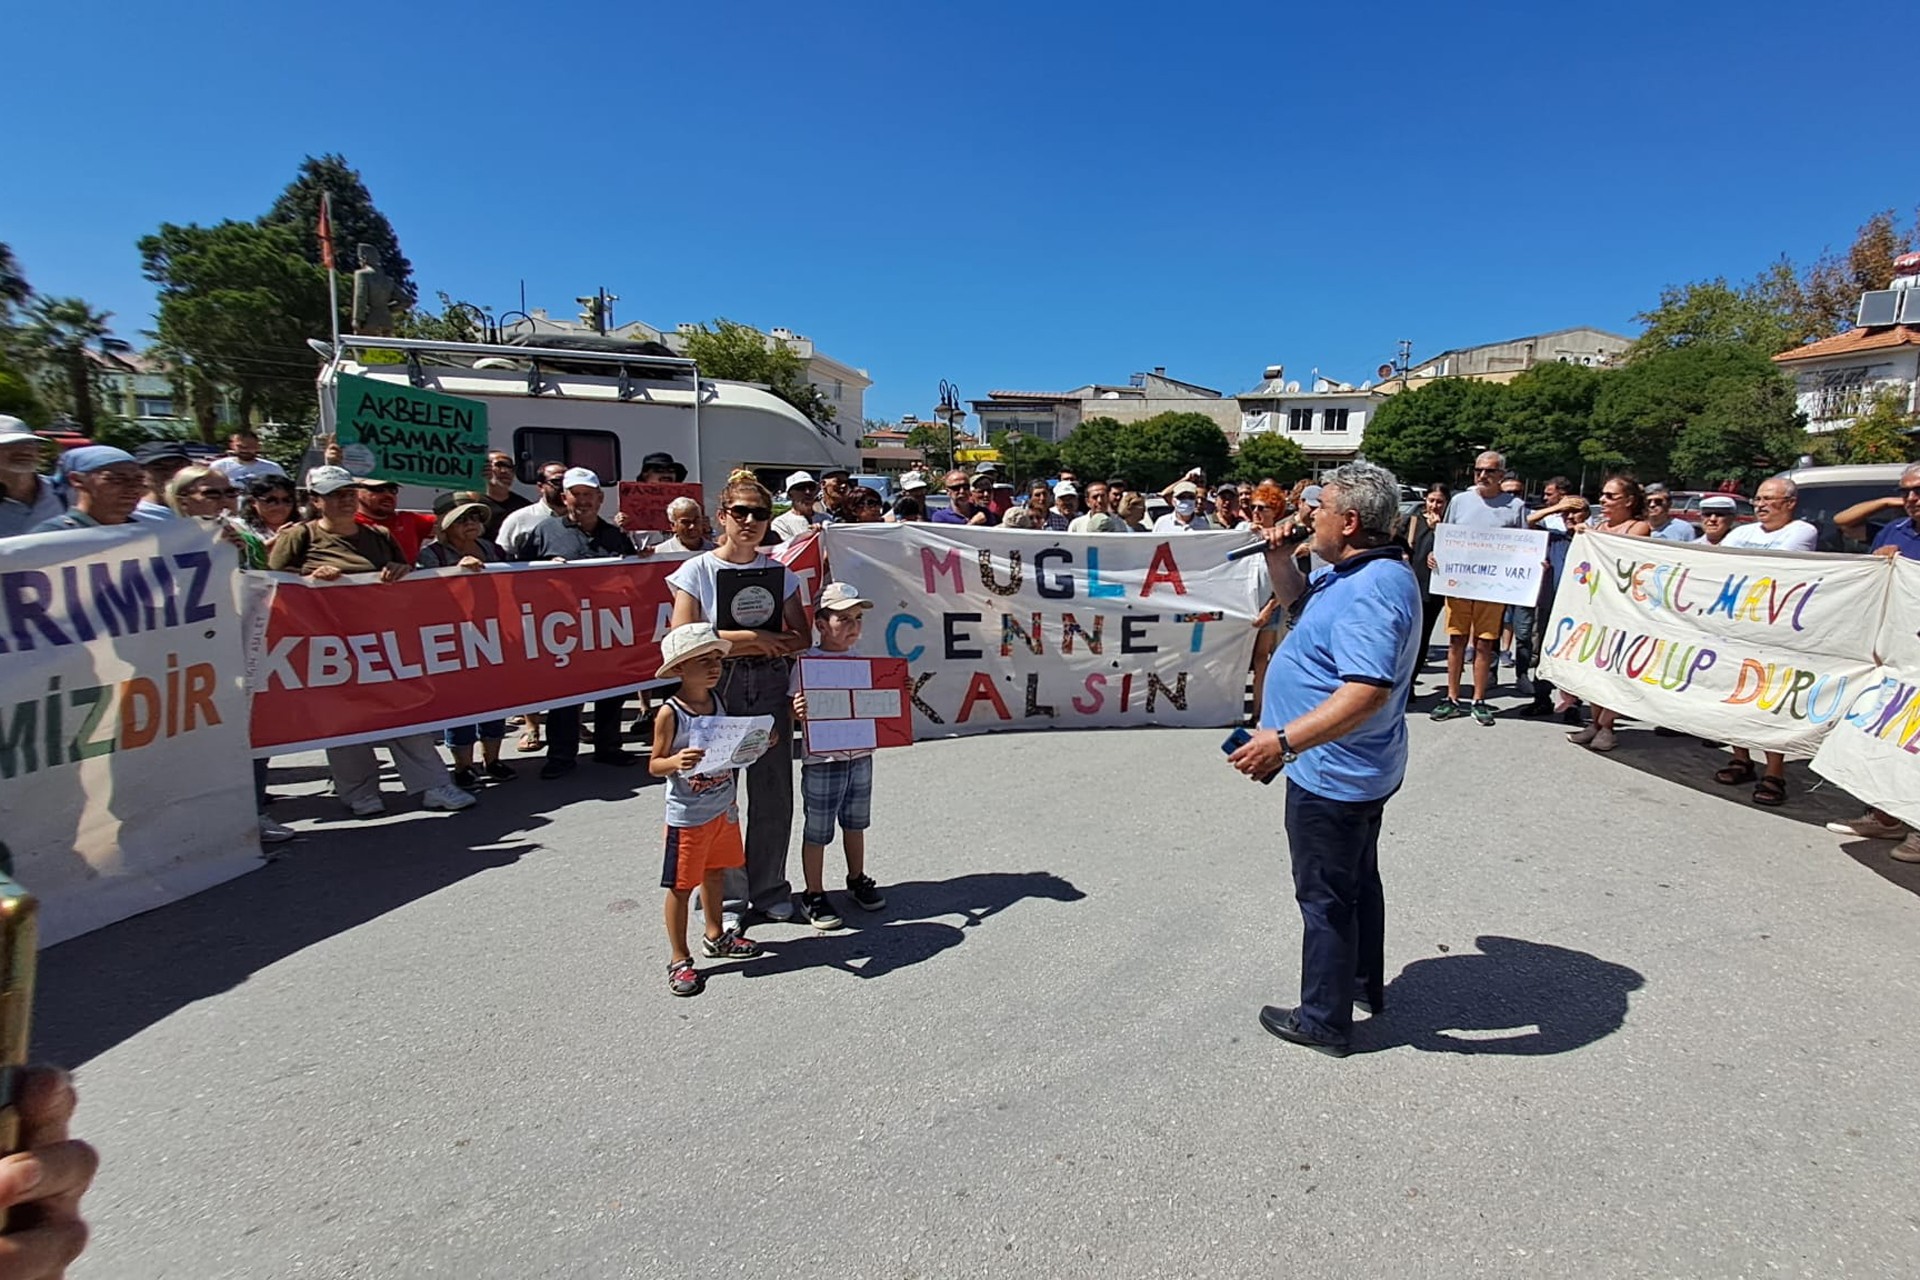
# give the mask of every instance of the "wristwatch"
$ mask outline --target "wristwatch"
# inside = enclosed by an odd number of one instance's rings
[[[1281,767],[1284,768],[1298,760],[1299,754],[1292,746],[1284,728],[1276,729],[1279,744],[1281,749]]]

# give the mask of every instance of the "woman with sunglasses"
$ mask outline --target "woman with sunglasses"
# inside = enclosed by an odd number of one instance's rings
[[[180,469],[169,482],[166,491],[168,505],[179,517],[198,519],[218,529],[221,537],[240,550],[241,568],[264,569],[268,566],[266,542],[237,517],[235,510],[238,491],[222,472],[206,466],[195,465]]]
[[[1253,625],[1257,628],[1251,666],[1252,673],[1253,725],[1260,722],[1267,669],[1280,642],[1285,618],[1269,582],[1268,598],[1255,617]],[[1263,537],[1265,530],[1275,527],[1286,513],[1286,493],[1276,483],[1267,480],[1250,491],[1247,509],[1251,525],[1250,532]]]
[[[773,716],[775,745],[746,770],[748,823],[745,835],[746,867],[728,872],[725,928],[736,929],[749,907],[776,921],[791,920],[794,910],[786,866],[792,828],[793,786],[790,656],[810,643],[797,575],[760,550],[772,517],[772,496],[749,469],[730,474],[716,509],[717,547],[684,561],[666,580],[673,600],[672,626],[711,621],[730,646],[715,693],[729,716]],[[781,600],[773,617],[759,627],[728,626],[719,611],[720,574],[728,570],[779,570]]]
[[[1646,508],[1644,492],[1637,480],[1621,475],[1609,476],[1602,486],[1600,517],[1587,519],[1586,531],[1630,537],[1652,537],[1651,525],[1645,517]],[[1615,727],[1616,715],[1612,710],[1593,704],[1592,719],[1587,726],[1568,735],[1568,741],[1598,752],[1609,752],[1616,747]]]
[[[240,507],[240,515],[250,529],[268,544],[285,528],[296,522],[298,515],[296,492],[291,479],[267,476],[255,479],[248,486]]]

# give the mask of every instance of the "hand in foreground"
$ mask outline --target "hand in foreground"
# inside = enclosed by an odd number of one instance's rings
[[[379,582],[388,583],[397,581],[404,577],[410,570],[411,566],[399,561],[393,561],[382,567],[379,574]]]
[[[477,557],[471,556],[465,556],[456,564],[458,569],[467,572],[481,572],[486,568],[485,563]]]
[[[798,693],[793,696],[793,710],[796,718],[802,720],[806,719],[806,701],[804,693]]]
[[[28,1069],[21,1080],[19,1102],[21,1151],[0,1161],[0,1207],[11,1207],[11,1229],[0,1235],[0,1280],[59,1280],[87,1243],[88,1227],[80,1215],[80,1203],[98,1168],[98,1155],[88,1143],[68,1139],[68,1128],[77,1097],[67,1074],[51,1066]]]
[[[672,763],[676,772],[686,772],[697,767],[704,756],[704,749],[688,747],[676,754],[672,759]]]
[[[1900,554],[1898,548],[1892,545],[1886,545],[1872,551],[1870,554],[1884,558],[1897,558]]]
[[[1282,766],[1282,752],[1277,731],[1267,729],[1254,731],[1249,741],[1238,748],[1228,758],[1228,762],[1238,771],[1251,778],[1266,777]]]

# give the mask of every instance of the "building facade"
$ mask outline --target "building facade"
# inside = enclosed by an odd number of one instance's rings
[[[1361,455],[1366,425],[1384,397],[1377,388],[1360,387],[1330,379],[1314,378],[1310,387],[1285,380],[1283,366],[1270,366],[1259,384],[1235,398],[1241,416],[1236,442],[1268,433],[1294,441],[1307,455],[1315,478]]]
[[[1135,422],[1170,412],[1195,412],[1213,419],[1231,437],[1238,431],[1240,415],[1236,404],[1219,391],[1168,376],[1163,366],[1150,371],[1133,374],[1125,385],[1089,384],[1066,392],[991,391],[986,399],[971,401],[982,437],[989,440],[1002,431],[1018,432],[1021,436],[1054,443],[1064,440],[1082,421],[1101,416],[1124,422]]]
[[[1530,368],[1543,363],[1569,363],[1602,368],[1617,364],[1632,343],[1631,338],[1590,327],[1576,327],[1477,346],[1451,349],[1409,365],[1405,375],[1385,377],[1378,389],[1387,394],[1418,387],[1441,377],[1460,377],[1504,383]]]
[[[1896,276],[1890,289],[1869,291],[1861,298],[1855,328],[1773,356],[1774,362],[1796,382],[1798,409],[1806,416],[1809,431],[1821,433],[1845,429],[1889,392],[1909,415],[1920,410],[1920,254],[1908,254],[1896,260]]]

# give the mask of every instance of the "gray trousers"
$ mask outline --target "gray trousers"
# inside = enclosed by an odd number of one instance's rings
[[[391,756],[406,793],[413,794],[451,783],[451,777],[435,746],[436,734],[418,733],[376,742],[328,748],[326,754],[333,777],[336,796],[349,805],[380,794],[379,769],[374,747],[385,747]]]
[[[789,683],[792,663],[786,659],[746,658],[726,660],[716,694],[726,713],[735,716],[772,715],[778,742],[744,772],[746,802],[745,867],[727,872],[725,909],[731,911],[760,910],[791,901],[793,891],[787,872],[794,804],[793,723]]]

